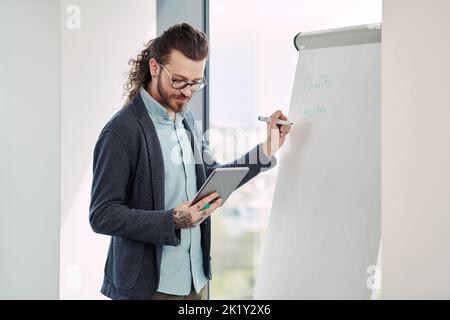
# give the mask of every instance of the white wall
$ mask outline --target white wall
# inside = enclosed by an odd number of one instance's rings
[[[58,0],[1,0],[0,5],[0,193],[0,299],[58,299],[59,263],[59,135],[60,113],[59,105],[60,95],[60,41],[59,12],[60,4]]]
[[[61,187],[61,277],[60,290],[62,299],[98,299],[103,298],[99,291],[101,286],[108,245],[109,237],[96,234],[91,230],[88,219],[88,215],[92,174],[93,149],[102,128],[115,112],[120,109],[122,88],[125,73],[128,69],[128,59],[135,56],[143,47],[144,43],[156,35],[156,0],[135,0],[131,1],[115,0],[79,0],[75,1],[63,0],[61,8],[62,38],[62,78]],[[77,12],[80,19],[79,29],[75,28],[78,24],[72,19],[77,17]]]
[[[450,170],[450,92],[449,88],[450,58],[450,0],[385,0],[383,4],[383,58],[382,157],[382,198],[383,262],[382,296],[386,299],[450,298]]]

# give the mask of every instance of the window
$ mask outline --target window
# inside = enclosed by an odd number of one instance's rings
[[[265,124],[256,120],[259,115],[267,116],[279,108],[287,115],[293,83],[298,54],[293,45],[294,36],[300,32],[379,22],[381,21],[381,0],[286,0],[277,2],[256,0],[215,0],[210,2],[210,44],[211,48],[210,63],[210,125],[209,140],[218,160],[222,162],[228,162],[243,154],[265,138]],[[211,284],[211,299],[252,299],[259,261],[264,243],[265,232],[268,226],[273,194],[275,189],[277,169],[275,168],[260,175],[232,195],[221,209],[213,215],[213,247],[212,251],[213,265],[213,280]]]

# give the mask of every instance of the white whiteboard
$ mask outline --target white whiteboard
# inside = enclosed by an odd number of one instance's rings
[[[289,119],[295,123],[282,152],[269,228],[255,290],[255,299],[370,299],[371,291],[367,285],[370,274],[366,273],[369,266],[376,265],[380,235],[381,118],[381,45],[379,41],[380,31],[374,33],[368,29],[358,27],[315,33],[306,36],[300,50],[294,87],[289,112]]]

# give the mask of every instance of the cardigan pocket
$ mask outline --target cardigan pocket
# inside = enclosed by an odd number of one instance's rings
[[[143,266],[144,254],[144,243],[120,237],[113,237],[112,249],[108,258],[105,270],[106,276],[117,288],[126,289],[131,289],[136,283]]]

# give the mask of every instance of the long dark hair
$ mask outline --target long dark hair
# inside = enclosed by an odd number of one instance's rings
[[[155,58],[158,62],[163,64],[167,63],[169,55],[172,50],[177,50],[190,59],[196,61],[204,60],[208,55],[208,40],[206,34],[194,28],[186,23],[181,23],[173,26],[166,30],[158,37],[149,41],[135,59],[130,59],[128,63],[131,67],[127,75],[127,80],[123,87],[124,91],[123,97],[126,97],[126,104],[128,104],[139,92],[141,86],[147,87],[152,79],[149,66],[150,59]]]

